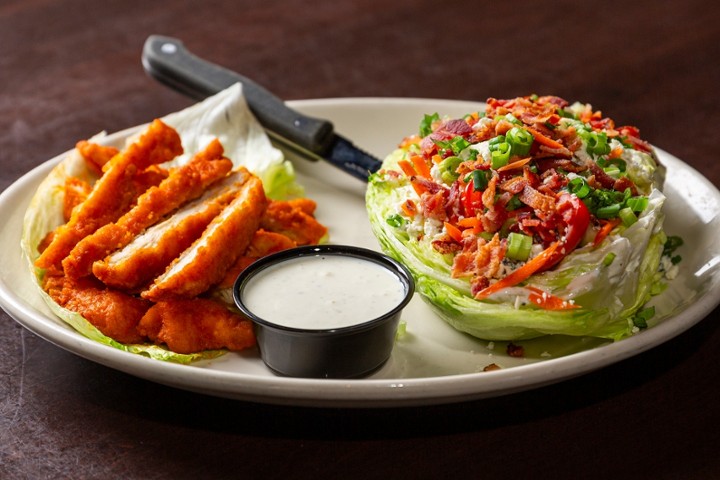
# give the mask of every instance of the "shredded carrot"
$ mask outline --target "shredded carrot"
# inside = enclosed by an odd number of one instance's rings
[[[567,310],[581,308],[580,306],[571,301],[566,300],[554,295],[548,293],[536,287],[528,286],[528,288],[531,292],[528,297],[532,303],[546,310]]]
[[[445,229],[449,236],[458,243],[462,243],[463,236],[461,230],[454,225],[453,225],[448,222],[444,222]]]
[[[556,241],[538,255],[530,260],[522,266],[518,268],[505,277],[485,288],[476,294],[475,298],[479,300],[483,299],[503,289],[514,286],[522,282],[541,269],[552,256],[559,246],[560,242]]]
[[[399,145],[400,148],[402,148],[406,149],[412,145],[417,144],[421,141],[421,138],[417,135],[410,135],[412,136],[405,137],[401,143]]]
[[[443,160],[443,159],[440,155],[436,154],[431,157],[431,159],[434,164],[438,164],[442,162]]]
[[[401,208],[404,214],[409,217],[412,218],[417,214],[417,207],[415,203],[412,199],[407,199],[401,204]]]
[[[459,227],[468,228],[473,228],[479,225],[480,224],[480,220],[476,217],[467,217],[460,219],[456,222]]]
[[[535,129],[527,126],[523,127],[534,136],[534,138],[539,144],[547,146],[547,147],[556,149],[563,148],[562,144],[544,135]]]
[[[409,179],[413,188],[419,197],[428,190],[414,179],[418,176],[413,166],[409,161],[405,160],[398,161],[398,165],[404,173]]]
[[[425,162],[424,158],[420,155],[413,155],[410,159],[415,170],[419,176],[426,178],[431,178],[431,174],[429,168]]]
[[[482,223],[478,217],[466,217],[457,221],[457,226],[464,229],[463,233],[467,231],[471,232],[476,235],[482,232]]]
[[[520,168],[528,163],[532,160],[532,157],[526,157],[526,158],[509,163],[499,168],[495,171],[499,172],[517,169]]]
[[[612,150],[608,156],[609,159],[613,159],[620,158],[623,152],[623,148],[618,146],[613,149]]]
[[[406,160],[400,160],[399,162],[398,160],[398,165],[406,176],[410,178],[411,177],[416,176],[417,174],[414,168],[410,162]]]
[[[601,244],[602,242],[610,233],[621,221],[620,219],[614,219],[612,220],[608,220],[604,222],[601,228],[597,234],[593,242],[593,246],[595,247]]]

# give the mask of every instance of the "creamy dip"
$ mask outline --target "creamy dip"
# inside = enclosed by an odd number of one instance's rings
[[[264,269],[249,280],[243,291],[242,300],[246,307],[257,316],[269,322],[288,327],[317,330],[341,328],[367,322],[388,313],[403,301],[406,291],[405,285],[397,275],[377,263],[349,256],[333,255],[315,255],[291,259]]]

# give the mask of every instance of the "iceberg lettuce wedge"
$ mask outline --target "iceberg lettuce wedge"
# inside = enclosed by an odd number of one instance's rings
[[[416,278],[416,290],[441,318],[459,330],[486,340],[513,341],[548,335],[589,336],[617,340],[637,332],[632,317],[650,300],[657,279],[665,240],[662,209],[665,197],[659,189],[663,183],[664,171],[651,149],[634,149],[625,138],[608,128],[612,139],[602,130],[612,123],[603,122],[596,127],[569,117],[554,120],[559,130],[565,129],[565,137],[558,135],[555,140],[537,132],[535,124],[524,124],[517,118],[473,114],[459,120],[425,116],[428,124],[416,142],[408,142],[386,157],[380,170],[370,177],[366,198],[366,206],[373,232],[383,251],[406,265]],[[506,127],[531,131],[537,141],[561,154],[556,161],[558,173],[552,169],[544,178],[556,182],[556,194],[582,195],[594,222],[586,230],[594,236],[578,242],[551,268],[543,268],[518,282],[485,297],[466,275],[456,274],[455,251],[467,252],[468,233],[447,224],[473,217],[483,221],[489,200],[478,197],[495,175],[493,190],[512,177],[504,173],[502,181],[497,178],[505,165],[518,160],[517,182],[540,172],[522,168],[534,154],[523,153],[503,159],[493,142],[505,141],[505,135],[493,139],[495,128],[500,122],[512,123]],[[571,308],[544,308],[532,299],[533,292],[540,292],[566,303]],[[626,202],[634,187],[643,207],[629,213]],[[563,153],[561,141],[575,137],[583,142],[580,148]],[[518,99],[510,101],[496,101],[495,111],[519,100],[532,109],[537,100]],[[438,215],[437,205],[438,192],[444,192],[444,214]],[[628,221],[621,221],[617,211],[625,208]],[[517,268],[518,262],[501,265],[500,270]],[[613,228],[602,235],[597,233],[604,224]],[[565,237],[560,229],[556,242],[565,242]],[[598,192],[596,198],[584,197],[589,191]],[[621,188],[608,186],[619,179]],[[452,163],[452,171],[445,170],[446,163]],[[606,183],[602,189],[597,185],[598,179]],[[435,209],[426,215],[426,205]],[[564,167],[577,169],[568,174]],[[501,190],[494,191],[496,202]],[[408,211],[408,199],[414,205]]]

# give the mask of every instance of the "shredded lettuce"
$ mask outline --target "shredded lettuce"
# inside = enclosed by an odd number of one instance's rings
[[[161,119],[177,130],[182,139],[184,154],[164,166],[182,165],[191,159],[194,153],[201,150],[214,138],[219,138],[225,150],[225,154],[236,166],[243,165],[261,178],[267,195],[275,199],[292,197],[302,194],[302,188],[296,183],[294,171],[290,162],[284,158],[281,151],[272,146],[263,129],[251,113],[244,98],[240,84],[236,84],[202,102],[178,112],[167,115]],[[21,247],[40,294],[50,308],[56,315],[81,334],[100,343],[129,352],[148,356],[155,359],[180,363],[188,363],[196,360],[214,358],[225,351],[207,351],[194,354],[178,354],[158,345],[124,345],[106,336],[80,315],[58,306],[40,286],[44,271],[35,267],[34,262],[40,256],[37,247],[46,234],[65,222],[62,214],[65,180],[72,175],[92,183],[98,179],[77,151],[73,149],[50,173],[39,186],[25,214],[21,242]],[[104,132],[90,140],[102,143],[105,137]],[[128,138],[125,142],[132,142],[134,138]]]
[[[560,297],[572,300],[582,308],[555,311],[545,310],[528,303],[524,287],[509,288],[487,300],[479,301],[471,297],[469,281],[451,277],[452,257],[438,253],[428,240],[417,240],[417,236],[408,233],[412,229],[405,225],[399,228],[386,220],[397,214],[410,189],[405,180],[383,174],[383,169],[397,169],[397,163],[403,156],[403,150],[397,150],[387,157],[380,172],[371,176],[366,196],[366,205],[372,229],[383,251],[406,265],[412,272],[416,281],[416,290],[441,318],[459,330],[486,340],[519,340],[548,335],[590,336],[617,340],[634,333],[632,317],[650,298],[661,258],[665,236],[662,229],[664,196],[657,188],[650,191],[648,206],[631,227],[620,227],[597,247],[587,246],[576,250],[551,270],[532,276],[527,283]]]

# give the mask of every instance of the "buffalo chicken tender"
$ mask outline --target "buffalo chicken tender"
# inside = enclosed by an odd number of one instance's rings
[[[254,233],[259,227],[262,216],[268,204],[263,188],[262,181],[253,174],[242,187],[239,194],[211,223],[200,238],[189,249],[185,250],[147,290],[141,293],[143,297],[154,302],[174,298],[191,298],[203,293],[223,279],[227,270],[242,254],[249,245]]]
[[[137,236],[128,245],[105,258],[93,264],[93,274],[107,285],[131,291],[136,291],[148,285],[155,278],[164,272],[171,262],[196,241],[210,223],[238,194],[243,184],[249,177],[249,173],[244,169],[233,173],[209,189],[198,199],[182,207],[171,216]]]
[[[142,342],[144,338],[136,328],[152,303],[142,299],[117,290],[109,289],[92,277],[73,279],[63,276],[57,276],[47,275],[44,280],[44,288],[55,302],[59,305],[82,316],[104,334],[119,342],[129,344]]]
[[[80,241],[72,250],[62,263],[66,275],[77,277],[90,275],[93,262],[100,260],[113,251],[123,247],[131,242],[133,238],[184,203],[200,196],[209,185],[226,176],[232,168],[232,162],[223,156],[223,148],[219,141],[214,140],[188,163],[172,171],[158,186],[150,188],[139,197],[134,207],[115,222],[103,226]]]
[[[292,248],[296,247],[297,243],[285,235],[260,229],[254,233],[253,237],[250,244],[244,253],[226,273],[225,277],[218,286],[221,288],[232,288],[239,274],[255,261],[268,255]]]
[[[261,226],[264,230],[282,234],[288,237],[298,245],[311,245],[319,243],[327,233],[327,228],[318,222],[313,216],[317,205],[313,200],[305,198],[299,198],[286,201],[274,201],[270,203],[265,214],[262,219]]]
[[[138,140],[123,151],[114,156],[103,168],[104,173],[96,183],[86,200],[73,209],[70,220],[57,230],[50,243],[37,260],[36,267],[43,268],[56,267],[70,252],[78,242],[105,224],[115,221],[125,213],[138,196],[132,179],[137,171],[141,171],[152,165],[170,161],[182,152],[181,140],[177,132],[159,120],[155,120]]]
[[[240,315],[211,300],[202,298],[162,301],[152,306],[142,318],[138,327],[139,332],[154,342],[166,344],[170,350],[179,353],[188,353],[225,348],[232,350],[242,350],[256,345],[251,321]]]

